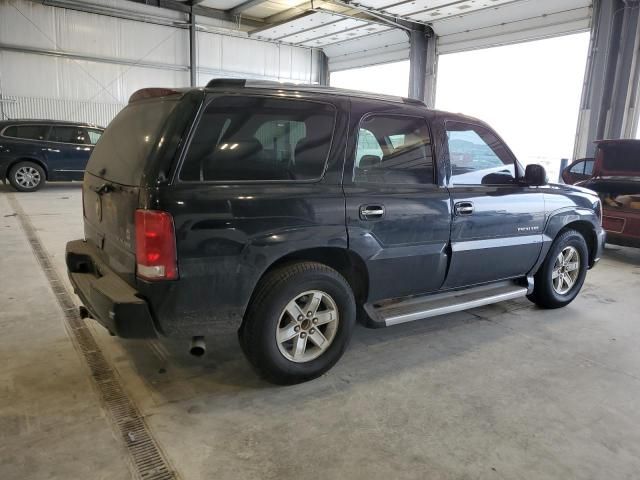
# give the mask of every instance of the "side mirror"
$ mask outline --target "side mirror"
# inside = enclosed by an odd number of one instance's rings
[[[525,181],[527,185],[532,186],[540,186],[548,184],[548,179],[546,171],[544,167],[540,165],[536,164],[526,165],[525,174]]]

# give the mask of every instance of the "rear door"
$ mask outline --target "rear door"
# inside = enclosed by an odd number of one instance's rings
[[[46,153],[48,161],[49,167],[55,177],[59,179],[78,180],[82,179],[87,162],[93,150],[93,146],[90,139],[87,129],[83,127],[67,125],[53,125],[50,131]]]
[[[448,257],[447,250],[451,219],[449,195],[446,188],[437,184],[432,139],[427,112],[422,108],[381,104],[372,108],[371,103],[362,104],[353,102],[349,160],[346,164],[344,179],[349,247],[360,255],[366,262],[369,274],[369,301],[431,292],[440,288],[445,278]]]
[[[594,159],[589,158],[577,161],[568,166],[562,173],[562,178],[565,183],[572,185],[580,181],[583,181],[591,178],[593,173]]]
[[[534,265],[540,253],[545,219],[544,197],[539,188],[526,186],[520,182],[521,171],[514,156],[498,136],[486,126],[458,121],[447,121],[445,125],[448,153],[451,172],[449,184],[451,195],[453,216],[451,232],[452,259],[445,287],[452,288],[517,277],[526,275]]]

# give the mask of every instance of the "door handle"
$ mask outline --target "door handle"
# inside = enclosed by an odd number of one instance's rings
[[[454,209],[455,215],[460,216],[465,216],[473,214],[474,210],[474,206],[472,202],[459,202],[454,205]]]
[[[384,206],[380,205],[366,205],[360,207],[360,217],[364,220],[379,219],[383,217],[385,212]]]

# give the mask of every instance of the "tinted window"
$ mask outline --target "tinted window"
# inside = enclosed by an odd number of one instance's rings
[[[335,110],[332,106],[311,102],[269,98],[223,97],[216,99],[209,104],[201,118],[192,140],[180,173],[180,180],[191,181],[296,180],[318,179],[322,175],[330,147],[335,119]]]
[[[384,115],[371,115],[362,120],[359,132],[354,173],[354,182],[409,184],[433,183],[433,164],[430,135],[425,119],[416,117]]]
[[[451,182],[458,185],[504,184],[515,183],[515,161],[501,141],[491,132],[487,129],[479,126],[455,122],[447,122],[446,126],[450,161],[452,173]]]
[[[585,169],[585,161],[581,161],[572,166],[569,171],[574,174],[583,174]]]
[[[161,135],[162,129],[170,115],[179,103],[175,100],[138,101],[130,104],[120,111],[103,133],[91,156],[87,167],[87,171],[97,176],[125,185],[138,185],[147,160],[155,147],[160,148],[165,141]]]
[[[20,125],[16,126],[10,126],[5,129],[3,133],[4,136],[9,137],[20,138],[24,139],[45,140],[47,135],[48,126],[40,125]]]
[[[49,140],[57,142],[76,144],[90,144],[89,136],[86,129],[80,127],[64,126],[54,126],[52,129]]]
[[[87,130],[89,136],[90,144],[95,145],[98,141],[102,135],[102,131],[98,130],[90,129]]]

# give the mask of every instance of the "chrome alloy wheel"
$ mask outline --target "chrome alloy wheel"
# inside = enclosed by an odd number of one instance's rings
[[[334,340],[338,329],[339,317],[337,305],[331,296],[324,292],[317,290],[311,290],[302,293],[288,303],[281,314],[276,329],[276,339],[278,347],[283,356],[289,360],[298,363],[304,363],[315,359],[324,353]]]
[[[579,275],[580,269],[580,257],[577,249],[571,246],[567,246],[559,253],[554,264],[552,272],[552,277],[553,287],[556,293],[563,295],[567,294],[575,284]]]
[[[15,180],[18,185],[23,188],[27,189],[31,189],[36,187],[40,184],[41,180],[40,174],[36,168],[29,166],[22,166],[16,170],[15,175]]]

